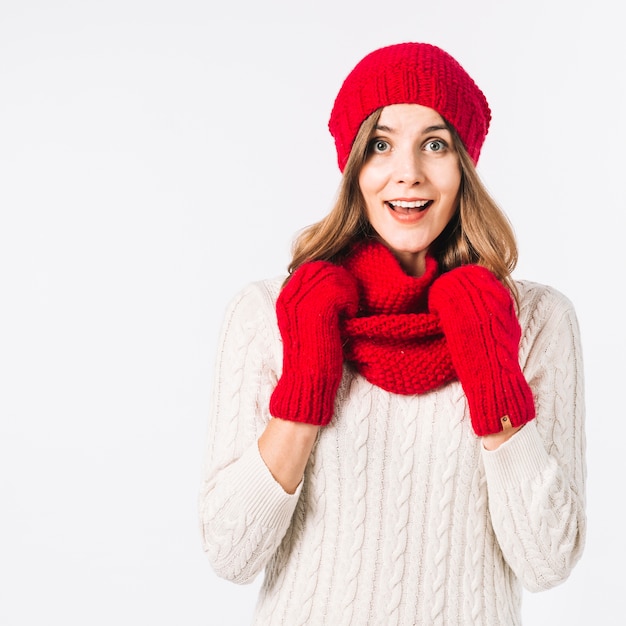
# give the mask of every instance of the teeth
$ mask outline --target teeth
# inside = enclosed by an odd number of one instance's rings
[[[420,208],[426,205],[429,202],[426,200],[422,201],[415,201],[411,202],[405,201],[390,201],[389,203],[390,205],[405,208]]]

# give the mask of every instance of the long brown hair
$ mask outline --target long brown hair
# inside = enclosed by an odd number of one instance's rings
[[[481,180],[471,159],[454,129],[446,123],[453,137],[454,147],[458,155],[461,178],[459,207],[444,230],[430,247],[430,251],[437,260],[442,272],[470,263],[487,267],[517,296],[517,292],[511,274],[517,264],[518,252],[514,231],[507,217],[489,194]],[[290,274],[304,262],[314,260],[341,261],[354,243],[365,238],[377,236],[367,218],[365,203],[358,182],[360,171],[368,156],[368,144],[375,131],[381,113],[382,107],[370,115],[361,125],[345,168],[334,207],[322,220],[302,230],[295,240],[292,248],[293,256],[288,268]]]

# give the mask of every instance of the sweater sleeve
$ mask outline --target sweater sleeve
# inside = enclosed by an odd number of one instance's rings
[[[274,479],[260,456],[257,441],[269,420],[269,398],[276,383],[279,344],[274,308],[277,284],[255,283],[242,291],[231,303],[226,313],[219,339],[209,417],[208,433],[199,503],[200,529],[203,547],[214,570],[219,576],[238,583],[250,583],[263,568],[280,543],[287,530],[302,487],[288,495]]]
[[[496,450],[482,452],[487,481],[491,520],[504,557],[526,589],[533,592],[548,589],[564,581],[580,558],[584,547],[586,526],[585,497],[586,464],[585,455],[583,368],[578,323],[572,304],[562,294],[548,287],[526,283],[524,298],[520,310],[520,320],[523,330],[520,357],[524,373],[533,391],[538,416]]]

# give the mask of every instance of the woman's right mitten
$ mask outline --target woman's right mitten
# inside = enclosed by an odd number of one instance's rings
[[[283,367],[282,374],[270,400],[270,414],[281,419],[326,426],[332,418],[336,393],[342,376],[343,366],[343,350],[340,329],[340,318],[356,316],[359,301],[356,281],[344,268],[325,261],[311,261],[303,264],[295,271],[280,293],[276,305],[277,320],[283,343]]]

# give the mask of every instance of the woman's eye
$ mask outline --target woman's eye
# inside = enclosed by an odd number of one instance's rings
[[[389,149],[389,145],[386,141],[379,139],[373,139],[370,144],[370,152],[380,153],[385,152]]]
[[[447,144],[442,140],[436,139],[438,140],[434,140],[428,141],[425,145],[425,149],[428,151],[437,152],[445,150]]]

